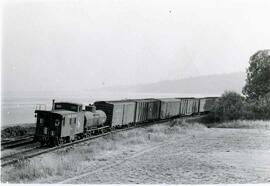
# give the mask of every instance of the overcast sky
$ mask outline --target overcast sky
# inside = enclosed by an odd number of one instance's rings
[[[187,1],[149,0],[112,0],[34,1],[21,1],[6,2],[4,7],[3,18],[2,80],[2,89],[7,90],[75,90],[91,89],[97,87],[128,84],[137,84],[211,74],[245,71],[248,65],[249,57],[258,50],[270,48],[270,1],[255,0],[251,1],[207,0]]]

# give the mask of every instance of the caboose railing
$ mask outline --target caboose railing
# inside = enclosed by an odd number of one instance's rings
[[[36,104],[35,106],[35,110],[46,110],[46,105],[44,104]]]

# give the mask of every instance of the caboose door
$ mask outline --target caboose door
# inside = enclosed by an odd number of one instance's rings
[[[70,139],[71,141],[75,140],[76,126],[76,118],[72,117],[74,118],[70,118]]]
[[[55,121],[54,128],[55,126],[55,131],[54,129],[55,133],[56,138],[57,137],[61,137],[61,118],[57,118]]]

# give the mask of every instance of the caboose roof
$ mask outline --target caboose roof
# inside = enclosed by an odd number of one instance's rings
[[[77,112],[66,110],[54,110],[50,112],[58,114],[63,115],[73,114]]]
[[[99,101],[95,102],[95,104],[98,103],[96,104],[103,103],[104,105],[104,103],[116,105],[121,104],[125,104],[134,103],[135,105],[135,101],[129,100],[114,100],[110,101]]]
[[[73,102],[55,102],[55,104],[69,104],[73,105],[82,106],[82,104]]]
[[[178,98],[174,98],[177,99],[197,99],[194,97],[176,97]]]

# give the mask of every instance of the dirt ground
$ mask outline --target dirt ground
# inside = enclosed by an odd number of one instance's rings
[[[133,184],[137,183],[144,184],[158,184],[162,183],[171,184],[208,184],[227,183],[231,184],[236,183],[263,183],[270,182],[270,131],[254,129],[206,129],[202,131],[192,131],[185,135],[180,135],[176,138],[155,145],[150,147],[148,146],[142,149],[138,148],[133,152],[123,150],[120,156],[115,156],[114,158],[104,159],[102,166],[94,167],[85,170],[57,183],[78,183],[97,184],[102,183],[115,184],[119,183],[124,184]]]

